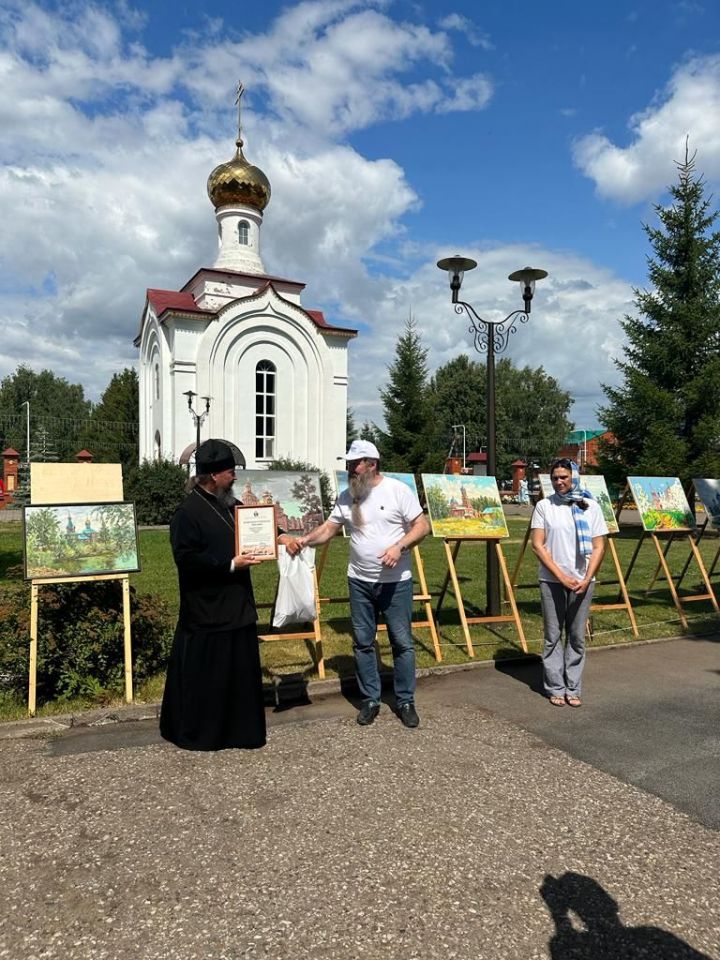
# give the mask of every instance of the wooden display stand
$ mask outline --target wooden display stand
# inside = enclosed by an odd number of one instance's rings
[[[506,598],[510,604],[512,613],[508,615],[502,615],[474,617],[467,616],[457,573],[456,561],[461,545],[466,542],[470,542],[488,544],[487,538],[451,538],[444,538],[444,543],[448,567],[448,572],[443,583],[435,612],[437,619],[447,591],[448,584],[452,581],[468,655],[473,658],[475,654],[469,630],[469,624],[514,623],[524,652],[529,652],[515,599],[513,587],[508,573],[500,539],[491,540],[496,550],[504,584]],[[454,544],[451,550],[450,543]]]
[[[86,503],[102,503],[108,501],[122,501],[123,495],[121,464],[59,463],[38,463],[31,465],[31,502],[32,506],[65,504],[69,502]],[[28,698],[28,714],[33,717],[36,712],[38,631],[40,592],[40,586],[62,583],[95,582],[110,580],[120,581],[122,590],[124,635],[125,701],[130,703],[133,699],[131,629],[129,575],[125,573],[59,578],[31,579],[31,609]]]
[[[632,571],[635,561],[646,538],[651,538],[658,555],[659,567],[663,572],[681,623],[684,630],[689,629],[684,607],[687,603],[709,600],[718,616],[720,616],[720,609],[709,579],[708,573],[694,537],[693,532],[669,533],[665,549],[661,545],[660,534],[643,531],[642,535],[634,552],[625,575],[626,580]],[[679,540],[686,540],[689,547],[688,565],[694,557],[707,592],[680,596],[673,576],[667,561],[667,554],[671,543]],[[657,577],[653,576],[651,583],[645,591],[648,595]]]
[[[418,545],[411,547],[420,586],[420,593],[413,593],[413,603],[422,603],[425,615],[425,620],[412,620],[411,628],[426,628],[430,630],[436,662],[442,662],[442,657],[437,630],[432,608],[432,597],[429,591],[425,574],[423,561]],[[325,544],[317,568],[317,585],[320,582],[332,539]],[[326,597],[320,596],[318,600],[319,604],[348,603],[349,597]],[[378,631],[386,631],[388,627],[384,624],[378,624]]]
[[[649,537],[652,541],[658,556],[658,566],[645,593],[649,594],[661,569],[663,572],[683,629],[687,631],[688,625],[684,605],[689,603],[707,600],[711,602],[716,614],[720,617],[720,609],[695,538],[695,531],[668,531],[664,534],[666,541],[664,548],[661,544],[662,533],[643,531],[632,556],[624,576],[628,579],[644,542]],[[677,585],[667,562],[667,557],[671,544],[680,540],[687,541],[689,552],[682,576],[686,572],[692,559],[696,561],[706,592],[680,596]],[[631,493],[628,485],[618,506],[617,516]]]

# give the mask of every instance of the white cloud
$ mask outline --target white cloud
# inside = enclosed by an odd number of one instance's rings
[[[690,139],[691,151],[698,150],[698,167],[709,180],[720,181],[720,55],[696,58],[678,68],[664,91],[650,107],[629,119],[632,141],[627,147],[616,146],[600,131],[581,137],[574,146],[574,158],[578,167],[595,182],[599,194],[627,203],[655,197],[676,179],[675,162],[684,158],[686,136]]]
[[[522,305],[518,285],[507,280],[509,273],[528,264],[548,270],[549,276],[538,283],[530,319],[526,324],[519,323],[510,338],[506,354],[519,366],[542,367],[576,398],[570,416],[580,428],[591,428],[596,422],[596,408],[604,402],[601,383],[617,384],[618,374],[613,359],[621,355],[624,335],[618,321],[633,310],[631,286],[625,281],[573,253],[517,245],[486,249],[465,249],[461,253],[478,261],[478,268],[465,275],[461,295],[483,318],[497,322]],[[483,362],[486,356],[475,352],[466,315],[456,315],[451,304],[448,278],[434,264],[442,257],[458,253],[455,249],[427,250],[424,264],[404,281],[377,290],[372,337],[352,347],[352,401],[358,421],[383,417],[377,389],[386,383],[388,363],[393,361],[396,340],[401,334],[411,308],[428,353],[430,372],[462,352]]]
[[[476,46],[488,51],[493,49],[493,45],[488,35],[480,31],[474,23],[469,18],[456,12],[446,16],[439,21],[439,26],[445,30],[454,30],[462,33],[471,45]]]

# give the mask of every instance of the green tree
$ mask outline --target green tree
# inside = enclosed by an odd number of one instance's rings
[[[125,484],[125,496],[128,501],[134,501],[136,506],[136,516],[139,524],[168,524],[174,512],[185,497],[185,485],[187,481],[187,474],[184,469],[172,461],[160,459],[152,461],[146,460],[129,471]]]
[[[406,323],[403,335],[399,339],[396,346],[395,359],[388,369],[389,379],[386,388],[381,393],[385,418],[385,430],[377,429],[377,436],[382,468],[389,471],[419,473],[425,468],[430,424],[428,401],[428,385],[427,350],[423,345],[414,320],[410,318]]]
[[[358,439],[358,432],[354,417],[354,411],[348,406],[346,416],[346,442],[347,446],[347,450],[354,440]]]
[[[496,363],[496,434],[498,478],[510,479],[512,462],[518,458],[539,460],[545,464],[562,445],[565,437],[572,427],[568,414],[572,400],[569,393],[560,389],[558,382],[541,368],[517,367],[511,359],[503,358]],[[486,445],[486,365],[460,355],[437,369],[430,382],[429,393],[433,427],[428,459],[432,470],[442,470],[454,433],[453,426],[461,424],[465,427],[467,452],[477,450]]]
[[[643,225],[653,251],[647,262],[651,290],[634,291],[638,316],[626,316],[622,323],[627,339],[624,360],[616,362],[624,380],[619,387],[603,386],[609,404],[600,410],[600,419],[615,438],[601,450],[603,471],[617,483],[629,474],[679,476],[687,490],[693,477],[720,477],[720,233],[712,229],[719,212],[711,212],[702,177],[695,173],[694,156],[690,157],[687,148],[684,161],[678,164],[678,182],[670,188],[671,204],[655,207],[660,226]]]
[[[542,366],[537,368],[515,366],[511,360],[504,358],[497,363],[496,390],[496,419],[498,475],[502,478],[511,478],[511,463],[516,459],[537,460],[546,466],[574,427],[568,416],[572,401],[570,393],[561,389],[557,380],[546,373]]]
[[[126,369],[113,375],[98,404],[94,408],[85,435],[85,444],[92,453],[97,462],[122,463],[124,474],[138,465],[139,398],[139,385],[137,372],[131,368]]]
[[[26,410],[25,403],[29,401],[31,444],[37,431],[46,430],[46,445],[57,453],[59,460],[71,460],[80,448],[83,431],[92,409],[91,401],[85,400],[83,386],[71,383],[48,370],[37,373],[25,365],[20,365],[14,374],[4,377],[0,383],[0,442],[4,447],[13,445],[26,459]]]

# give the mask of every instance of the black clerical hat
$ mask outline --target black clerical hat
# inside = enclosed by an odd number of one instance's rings
[[[196,451],[196,471],[197,475],[219,473],[226,470],[235,468],[235,460],[231,448],[220,440],[210,439],[201,444]]]

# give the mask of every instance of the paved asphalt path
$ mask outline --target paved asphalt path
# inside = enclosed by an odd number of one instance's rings
[[[709,827],[720,830],[720,638],[676,640],[593,650],[589,655],[585,675],[584,705],[581,709],[552,707],[542,693],[540,660],[479,665],[474,669],[431,675],[420,679],[417,700],[421,716],[424,707],[475,707],[512,721],[568,754],[665,800]],[[154,718],[133,723],[74,728],[51,746],[56,755],[161,743]],[[351,691],[347,697],[340,694],[302,697],[302,704],[289,695],[287,701],[268,715],[271,737],[273,726],[325,718],[352,718],[358,701]],[[392,694],[385,695],[388,710],[392,704]]]
[[[538,663],[500,664],[424,677],[417,688],[422,727],[405,731],[386,704],[372,728],[358,728],[351,699],[310,688],[311,703],[269,710],[270,734],[266,749],[199,754],[178,750],[158,738],[156,718],[70,727],[40,721],[0,726],[0,960],[257,960],[720,960],[720,821],[717,808],[720,644],[705,638],[591,651],[585,676],[585,706],[554,708],[538,693]],[[141,717],[143,707],[117,711],[118,718]]]

